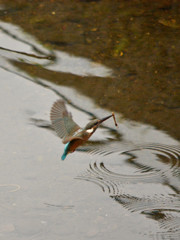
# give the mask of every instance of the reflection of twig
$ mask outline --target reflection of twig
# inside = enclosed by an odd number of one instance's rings
[[[21,38],[19,38],[19,36],[12,33],[6,29],[1,26],[0,25],[0,30],[5,34],[9,36],[13,39],[15,39],[15,40],[25,44],[31,47],[33,51],[38,52],[36,53],[40,54],[44,56],[38,56],[34,54],[30,54],[18,51],[8,49],[1,47],[0,46],[0,50],[8,51],[11,52],[19,54],[30,57],[33,57],[39,59],[45,59],[50,60],[50,62],[45,64],[45,66],[51,65],[51,61],[55,62],[56,58],[56,57],[53,51],[49,49],[48,48],[48,53],[42,50],[34,44],[27,41]]]
[[[62,94],[57,90],[51,86],[50,86],[44,82],[39,79],[35,78],[32,78],[28,76],[19,73],[19,72],[8,69],[8,68],[1,65],[0,64],[0,68],[1,68],[7,71],[17,75],[28,80],[46,88],[47,88],[52,91],[58,96],[61,98],[70,105],[76,109],[82,112],[83,112],[88,115],[92,118],[97,118],[97,116],[91,112],[86,110],[81,107],[78,106],[72,102],[72,101]],[[101,126],[102,128],[110,130],[113,135],[115,135],[117,140],[121,138],[121,136],[118,131],[113,128],[105,126]]]
[[[51,90],[64,100],[66,101],[64,102],[66,102],[73,107],[81,111],[82,112],[83,112],[89,115],[94,118],[95,118],[95,115],[92,113],[80,107],[75,104],[70,100],[58,91],[52,87],[47,84],[46,84],[43,82],[37,79],[36,78],[35,82],[42,86],[47,88]]]
[[[1,26],[0,29],[1,31],[10,36],[14,39],[26,44],[32,47],[32,49],[38,53],[45,55],[45,53],[43,52],[35,46],[35,45],[24,40],[19,38],[19,37],[14,34],[10,33],[9,31],[5,29]]]
[[[19,73],[15,71],[13,71],[1,65],[0,64],[0,68],[1,68],[7,71],[17,75],[30,81],[33,82],[37,83],[37,84],[42,86],[51,90],[57,95],[62,98],[66,102],[73,107],[89,115],[94,118],[95,118],[95,115],[92,113],[88,111],[83,109],[84,108],[79,107],[75,104],[73,103],[66,97],[58,91],[52,87],[36,78],[33,79],[29,77]]]
[[[7,192],[15,192],[19,190],[20,190],[21,186],[20,188],[20,185],[16,184],[0,184],[0,187],[10,187],[8,186],[16,187],[16,188],[10,191]]]
[[[49,50],[51,53],[51,55],[48,55],[37,47],[32,43],[30,43],[27,41],[18,37],[19,36],[12,33],[6,29],[4,27],[0,26],[0,30],[7,35],[14,39],[18,41],[26,44],[30,46],[31,46],[32,49],[38,53],[44,55],[43,57],[39,56],[37,56],[34,54],[28,54],[23,52],[17,51],[12,50],[0,47],[0,50],[3,50],[20,54],[25,55],[31,57],[35,57],[41,59],[46,59],[55,61],[56,59],[56,58],[53,53],[54,52]],[[80,111],[85,113],[92,117],[92,118],[96,118],[95,114],[92,113],[78,106],[70,101],[70,100],[55,89],[47,84],[46,84],[38,79],[35,78],[33,79],[29,77],[25,76],[22,75],[17,72],[10,70],[7,68],[3,66],[0,66],[3,69],[7,71],[15,74],[27,79],[51,90],[56,94],[63,99],[69,104],[73,107]],[[117,134],[117,131],[112,128],[107,127],[103,127],[109,129],[113,132]],[[47,65],[49,65],[48,63]],[[45,56],[47,57],[44,57]]]
[[[33,54],[23,52],[19,51],[17,51],[1,47],[0,46],[0,50],[2,50],[15,53],[23,55],[30,57],[33,57],[39,59],[43,59],[54,60],[55,57],[53,56],[40,56]]]

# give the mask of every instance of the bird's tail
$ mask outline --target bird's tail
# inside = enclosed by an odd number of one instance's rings
[[[61,155],[61,160],[65,160],[66,157],[68,153],[69,149],[70,142],[68,142],[65,146],[64,152],[62,156]]]
[[[65,160],[65,159],[67,155],[68,154],[64,152],[62,156],[61,155],[61,160]]]

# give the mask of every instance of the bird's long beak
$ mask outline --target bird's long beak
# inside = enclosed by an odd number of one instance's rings
[[[99,124],[105,121],[114,115],[110,115],[106,117],[99,120]]]

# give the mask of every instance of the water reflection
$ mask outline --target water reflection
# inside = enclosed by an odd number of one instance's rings
[[[90,75],[91,76],[104,77],[108,77],[112,76],[112,70],[109,68],[97,63],[91,61],[87,59],[81,57],[77,57],[73,56],[61,51],[55,51],[56,59],[52,64],[46,67],[47,69],[52,70],[58,72],[63,72],[70,73],[76,75],[82,76],[86,76]]]
[[[109,126],[105,126],[101,129],[108,131],[112,139],[108,140],[91,141],[86,145],[77,150],[81,152],[94,155],[89,164],[89,167],[75,179],[91,182],[99,186],[101,190],[118,203],[131,212],[137,212],[147,217],[157,221],[160,229],[159,232],[154,234],[154,239],[168,239],[171,233],[172,239],[178,239],[180,232],[179,226],[178,224],[180,220],[180,199],[179,195],[180,191],[179,183],[180,169],[180,145],[171,145],[156,143],[152,143],[136,144],[132,136],[131,141],[132,142],[123,140],[125,136],[122,133],[124,128],[117,130],[112,130]],[[114,131],[121,133],[119,140],[115,139]],[[43,127],[46,125],[40,122],[37,126]],[[159,142],[163,135],[166,140],[167,135],[162,133]],[[153,139],[151,133],[148,139]],[[85,156],[89,161],[89,155]],[[51,129],[51,125],[49,123],[49,129]],[[173,139],[170,141],[177,143]],[[133,128],[130,129],[133,133]],[[76,108],[75,104],[72,105]]]
[[[134,135],[141,136],[142,132],[138,132],[136,128],[131,127],[131,141],[126,140],[127,136],[123,134],[126,128],[121,122],[121,128],[117,130],[107,126],[102,126],[101,130],[109,136],[110,140],[103,140],[104,136],[101,131],[96,133],[102,137],[96,141],[89,141],[87,145],[81,147],[76,150],[86,154],[86,159],[91,158],[88,168],[76,177],[76,179],[91,182],[99,186],[101,190],[118,203],[131,212],[137,212],[157,221],[160,229],[159,232],[154,234],[154,239],[168,239],[170,233],[175,240],[180,232],[178,223],[180,218],[180,196],[179,198],[180,188],[179,180],[180,172],[180,145],[174,145],[160,144],[161,141],[174,143],[178,143],[165,134],[158,131],[152,134],[153,129],[147,127],[150,133],[146,132],[145,141],[148,139],[154,139],[158,132],[159,139],[156,139],[157,143],[149,143],[137,144],[134,139]],[[40,119],[31,119],[39,127],[45,127],[52,131],[51,124]],[[94,112],[90,114],[77,106],[78,111],[82,111],[89,116],[97,116]],[[76,109],[75,99],[72,105]],[[75,98],[72,93],[71,100]],[[56,87],[54,84],[53,88],[55,91]],[[89,154],[93,155],[92,159]]]
[[[11,60],[17,60],[21,62],[25,62],[30,64],[39,64],[45,68],[53,71],[69,73],[80,76],[87,76],[110,77],[112,74],[112,70],[102,65],[81,57],[76,57],[62,51],[52,50],[48,50],[41,45],[37,43],[37,41],[31,36],[26,34],[18,27],[8,23],[0,22],[0,31],[1,29],[0,38],[0,47],[1,45],[0,52],[1,56]],[[9,49],[9,46],[13,46],[13,49]]]
[[[159,232],[154,234],[154,238],[165,239],[171,238],[177,240],[180,233],[180,199],[179,195],[180,189],[179,179],[180,173],[180,148],[179,143],[167,134],[156,129],[152,126],[129,121],[124,119],[119,115],[119,130],[113,128],[111,123],[104,126],[99,130],[94,141],[78,150],[84,153],[81,155],[76,153],[79,158],[86,161],[90,164],[85,171],[76,178],[81,180],[91,182],[97,185],[111,198],[130,212],[135,212],[139,213],[158,222],[159,226]],[[37,77],[33,77],[15,67],[12,61],[26,62],[32,64],[39,64],[45,68],[54,71],[61,71],[70,72],[82,76],[86,75],[105,76],[110,73],[109,69],[80,57],[73,57],[65,53],[47,50],[30,37],[28,41],[24,41],[25,37],[19,28],[15,28],[9,24],[1,23],[1,46],[4,47],[0,49],[1,55],[1,68],[20,76],[25,80],[33,82],[42,87],[47,89],[55,94],[58,98],[61,97],[66,101],[74,112],[75,116],[80,119],[82,125],[92,118],[100,118],[109,112],[94,106],[93,102],[78,95],[74,90],[53,84]],[[52,130],[50,122],[41,116],[34,116],[31,112],[29,117],[34,125]],[[50,208],[56,207],[62,209],[73,209],[75,205],[71,205],[44,203]],[[17,191],[16,184],[12,185],[5,184],[7,192]],[[9,49],[9,45],[14,46],[14,49]],[[77,63],[77,69],[72,66]],[[97,206],[102,206],[100,201]],[[65,63],[71,63],[68,67]],[[70,190],[74,190],[74,185]],[[107,137],[109,140],[104,141]],[[41,201],[45,200],[42,197]],[[92,157],[89,153],[93,154]]]
[[[96,154],[102,154],[103,158],[96,157],[90,162],[89,167],[86,171],[77,177],[79,179],[91,182],[97,184],[106,194],[131,212],[138,212],[159,222],[160,229],[165,229],[166,232],[155,234],[155,238],[162,239],[168,239],[169,235],[173,239],[177,239],[180,234],[180,186],[179,182],[180,170],[180,146],[176,146],[155,144],[148,144],[136,146],[131,144],[118,142],[108,143],[108,142],[96,147],[87,147],[86,150]],[[116,153],[115,157],[111,156]]]

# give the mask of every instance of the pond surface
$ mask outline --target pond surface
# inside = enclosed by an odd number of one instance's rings
[[[43,1],[39,7],[42,11],[38,16],[34,9],[34,19],[30,19],[32,30],[22,26],[26,22],[25,11],[32,13],[33,5],[11,1],[7,1],[7,6],[3,3],[1,7],[0,38],[0,70],[1,74],[0,87],[1,122],[0,129],[1,135],[0,142],[1,146],[0,155],[0,207],[1,211],[0,238],[8,240],[40,239],[94,239],[98,240],[105,239],[143,239],[180,239],[180,148],[178,126],[179,113],[178,92],[178,72],[174,73],[174,79],[167,90],[167,83],[163,83],[164,73],[156,73],[156,80],[162,84],[157,96],[154,91],[159,85],[154,86],[155,82],[149,82],[148,76],[143,84],[138,80],[140,76],[137,68],[135,73],[126,64],[127,59],[122,58],[128,47],[127,41],[117,42],[118,48],[114,49],[114,54],[107,59],[107,55],[96,59],[91,56],[90,49],[96,55],[97,48],[91,44],[92,36],[99,36],[98,28],[88,25],[91,29],[90,35],[84,35],[88,45],[87,53],[83,52],[84,46],[82,39],[78,39],[76,33],[66,31],[69,22],[64,21],[64,39],[55,40],[50,38],[54,26],[46,32],[46,41],[41,23],[47,23],[43,17],[45,9],[50,11],[53,17],[58,12],[64,11],[65,18],[74,18],[74,23],[79,24],[79,35],[81,31],[80,11],[84,13],[83,17],[87,20],[91,13],[84,12],[87,6],[97,11],[98,3],[102,5],[103,1],[78,1],[79,11],[70,0],[67,5],[57,4],[56,10],[50,5]],[[68,154],[66,161],[61,161],[61,156],[64,150],[64,145],[51,126],[50,117],[50,111],[53,104],[58,99],[64,99],[67,108],[72,114],[74,120],[83,128],[91,119],[104,117],[115,111],[118,127],[115,126],[112,118],[105,122],[92,136],[88,144],[79,148],[72,154]],[[179,33],[178,19],[174,20],[176,15],[167,20],[163,15],[159,20],[164,30],[167,26],[167,35],[175,31]],[[125,17],[136,17],[132,13],[133,8],[137,11],[134,0],[132,6],[121,5],[121,14],[118,19]],[[145,2],[144,11],[139,11],[135,14],[139,21],[142,16],[142,28],[147,11]],[[177,67],[172,52],[171,60],[167,60],[172,68],[166,76]],[[164,1],[157,11],[163,7],[167,14],[173,9]],[[43,31],[41,44],[37,39],[39,33],[35,26],[34,22],[39,24],[39,31]],[[153,103],[146,103],[146,93],[151,90]],[[15,17],[20,11],[25,18],[21,25]],[[77,44],[78,49],[83,48],[78,54],[72,46]],[[106,26],[101,23],[105,30],[110,29],[106,21]],[[125,27],[122,20],[122,36]],[[166,98],[172,89],[172,97]],[[104,1],[104,12],[108,1]],[[68,15],[71,10],[73,15]],[[137,58],[137,63],[142,61]]]

